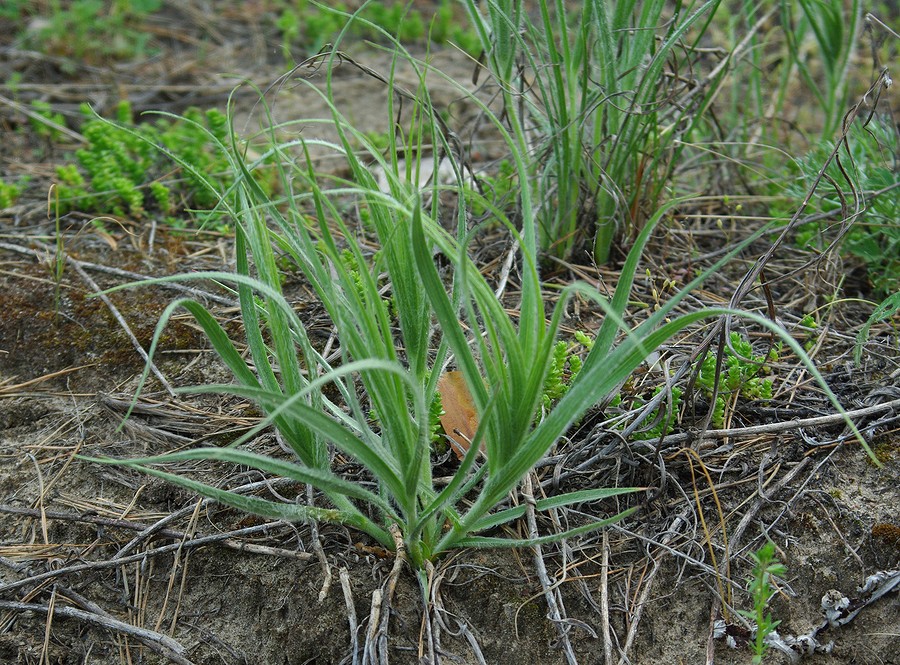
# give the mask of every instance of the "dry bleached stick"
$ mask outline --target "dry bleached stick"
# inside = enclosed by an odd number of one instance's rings
[[[186,652],[185,647],[172,638],[157,632],[126,623],[109,616],[86,611],[75,608],[55,606],[51,609],[47,606],[39,604],[0,600],[0,609],[5,609],[24,612],[36,612],[57,617],[71,618],[132,637],[154,651],[162,655],[178,665],[192,665],[192,662],[182,655]]]
[[[688,432],[669,435],[662,439],[662,444],[678,444],[685,443],[697,438],[701,439],[713,439],[750,436],[773,433],[803,428],[838,424],[844,422],[848,418],[852,419],[864,417],[891,410],[900,409],[900,398],[891,401],[859,409],[848,411],[844,414],[835,414],[810,418],[793,420],[739,428],[716,430],[707,430],[701,433],[694,433]]]
[[[561,647],[569,665],[577,665],[577,658],[568,635],[569,626],[565,625],[564,610],[561,606],[561,600],[556,597],[557,590],[551,583],[547,574],[540,544],[535,544],[533,548],[535,569],[541,584],[546,602],[549,610],[548,615],[558,631]],[[526,506],[526,520],[529,539],[538,539],[538,534],[535,513],[535,501],[533,490],[532,476],[530,472],[525,477],[521,493]]]
[[[363,665],[388,665],[388,650],[387,637],[392,601],[401,570],[406,559],[405,546],[399,527],[395,524],[389,528],[395,544],[395,555],[394,564],[383,587],[373,591],[369,626],[363,651]]]
[[[0,505],[0,513],[29,516],[27,517],[54,519],[95,524],[106,527],[141,531],[138,535],[122,548],[111,560],[121,560],[131,550],[148,538],[155,535],[159,537],[174,540],[185,540],[187,545],[193,542],[184,532],[163,527],[174,519],[194,510],[193,505],[169,515],[151,525],[125,520],[107,518],[97,515],[68,513],[56,511],[41,511],[37,509]],[[280,548],[240,542],[230,537],[238,533],[238,531],[226,533],[226,539],[219,541],[222,545],[239,551],[263,554],[304,560],[308,560],[314,556],[307,552],[301,552]],[[280,523],[276,522],[258,526],[274,527]]]
[[[894,410],[900,411],[900,399],[890,401],[854,410],[847,411],[845,415],[835,414],[804,419],[795,419],[747,427],[717,430],[707,430],[700,432],[685,432],[667,435],[660,440],[653,440],[660,444],[658,448],[663,449],[673,445],[683,445],[699,439],[699,441],[729,438],[748,437],[811,427],[833,425],[845,422],[845,418],[856,419]],[[536,464],[538,468],[554,465],[565,459],[568,455],[561,454],[547,457]],[[587,468],[596,461],[612,453],[602,452],[579,464],[575,471]],[[569,471],[544,481],[540,484],[545,487],[568,477]],[[618,435],[615,431],[607,430],[609,434]]]

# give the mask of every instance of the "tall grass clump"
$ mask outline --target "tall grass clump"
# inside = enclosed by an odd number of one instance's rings
[[[662,0],[609,2],[605,0],[586,0],[577,10],[561,0],[539,0],[532,14],[523,0],[464,0],[483,45],[486,66],[502,90],[509,127],[516,140],[516,151],[527,161],[528,183],[532,186],[540,250],[566,257],[582,232],[593,233],[593,255],[598,264],[607,262],[615,237],[635,234],[661,202],[682,144],[699,124],[727,68],[720,68],[704,80],[688,82],[687,74],[695,67],[693,50],[704,34],[721,0],[673,5]]]
[[[790,56],[787,60],[790,66],[785,74],[789,75],[794,68],[822,110],[822,135],[828,139],[838,130],[849,101],[848,77],[852,58],[857,46],[863,4],[857,0],[799,0],[795,1],[780,0],[779,4],[784,31]],[[802,52],[807,43],[815,44],[814,57],[810,58]],[[782,86],[782,95],[786,93],[786,86]],[[783,95],[779,102],[784,105]]]
[[[763,3],[744,0],[724,22],[731,42],[736,44],[746,33],[749,47],[735,67],[730,84],[730,109],[719,117],[733,138],[744,136],[752,146],[761,140],[783,147],[786,133],[798,130],[820,135],[826,140],[832,139],[841,128],[841,120],[850,103],[850,96],[861,91],[852,89],[852,63],[860,42],[862,6],[858,0],[780,0]],[[796,124],[788,121],[799,117],[802,121]]]
[[[510,505],[506,499],[535,465],[585,412],[620,386],[649,353],[693,323],[729,310],[705,310],[674,317],[673,308],[702,277],[627,334],[623,319],[643,247],[655,225],[671,211],[674,204],[662,207],[650,217],[629,253],[614,295],[609,300],[585,284],[568,285],[547,317],[537,265],[538,220],[534,214],[522,218],[520,231],[497,209],[494,216],[520,240],[517,267],[521,295],[517,314],[511,316],[467,252],[466,210],[476,196],[460,175],[452,190],[460,197],[454,233],[437,223],[441,186],[433,182],[424,193],[419,189],[418,162],[404,163],[399,156],[418,155],[426,137],[451,153],[441,122],[429,103],[422,64],[400,55],[421,76],[418,90],[402,91],[392,74],[386,77],[388,91],[416,108],[402,142],[392,134],[386,154],[342,115],[330,92],[330,64],[324,91],[311,86],[307,93],[323,95],[332,117],[269,128],[269,149],[254,163],[246,163],[240,138],[233,133],[218,145],[236,173],[234,183],[222,196],[221,209],[235,220],[236,271],[195,273],[161,280],[215,280],[236,286],[243,321],[245,356],[207,308],[190,298],[173,301],[159,321],[150,355],[174,311],[185,308],[203,329],[215,351],[234,376],[234,383],[183,388],[183,392],[232,394],[255,402],[266,415],[263,422],[229,446],[191,449],[155,457],[119,461],[236,508],[275,519],[337,521],[365,533],[390,550],[396,546],[392,532],[399,533],[413,566],[421,572],[427,562],[454,548],[523,546],[555,540],[602,527],[629,514],[631,509],[587,522],[555,535],[522,539],[496,536],[493,531],[525,514],[527,505]],[[432,411],[442,370],[451,365],[461,372],[477,413],[478,429],[450,482],[439,486],[432,476]],[[596,301],[607,314],[577,377],[550,411],[538,417],[563,313],[575,293]],[[187,460],[220,460],[311,485],[320,492],[316,506],[280,502],[232,493],[158,467]],[[305,326],[281,291],[283,256],[297,267],[324,307],[340,346],[338,359],[330,362],[312,342]],[[536,500],[536,511],[594,502],[627,492],[631,488],[599,487]],[[260,431],[271,426],[294,455],[290,461],[254,452],[248,446]],[[280,169],[284,198],[274,200],[254,181],[253,169],[274,158]],[[367,229],[379,250],[369,255],[356,240],[361,229],[345,220],[348,201],[367,213]],[[522,146],[487,106],[482,106],[512,150],[523,182],[530,176]],[[336,139],[280,140],[279,132],[318,124],[334,129]],[[342,478],[330,465],[335,450],[365,468],[361,481]],[[331,154],[346,166],[344,178],[316,172],[311,152]],[[530,188],[520,188],[520,210],[533,210]],[[375,181],[373,164],[385,173],[386,186]],[[451,267],[444,276],[436,265],[437,254]],[[803,351],[791,338],[785,340],[800,355]],[[396,117],[391,103],[386,122]]]

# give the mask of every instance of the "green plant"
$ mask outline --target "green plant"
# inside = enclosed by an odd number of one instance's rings
[[[426,26],[423,16],[415,7],[406,2],[395,0],[390,2],[367,2],[356,15],[359,19],[350,23],[348,33],[369,40],[385,41],[385,34],[396,38],[403,43],[421,42],[426,36],[435,43],[453,43],[470,53],[477,53],[478,43],[477,37],[472,31],[467,31],[455,21],[452,0],[440,0],[430,26]],[[327,5],[311,0],[295,0],[283,4],[275,25],[282,33],[282,50],[286,62],[293,63],[292,45],[301,44],[305,53],[315,53],[321,50],[325,44],[334,40],[346,25],[352,11],[345,2],[334,2]]]
[[[766,358],[760,355],[755,355],[748,340],[739,333],[731,331],[730,342],[726,347],[718,383],[718,392],[713,410],[712,422],[715,427],[722,427],[724,423],[727,403],[738,395],[747,399],[768,400],[772,399],[772,379],[758,376],[772,358]],[[709,397],[713,394],[716,384],[717,362],[715,354],[707,354],[701,364],[697,378],[697,384]]]
[[[54,307],[55,315],[58,316],[61,296],[61,285],[66,263],[64,240],[61,227],[58,188],[52,184],[48,192],[47,207],[48,216],[55,220],[55,250],[53,258],[49,262],[52,277],[54,284]]]
[[[865,124],[859,119],[852,124],[841,154],[843,158],[841,162],[832,161],[826,170],[827,184],[823,183],[810,203],[810,211],[814,213],[832,213],[832,219],[809,222],[798,227],[796,241],[799,246],[820,251],[826,248],[834,236],[834,219],[838,214],[845,224],[853,224],[841,241],[841,251],[861,260],[867,268],[876,293],[883,295],[896,291],[900,284],[900,168],[900,132],[888,115],[874,114]],[[833,150],[833,144],[823,142],[805,156],[795,161],[800,173],[786,188],[791,201],[801,201],[817,179],[819,171]],[[864,208],[858,212],[848,208],[852,200],[855,192]]]
[[[609,3],[605,0],[588,0],[577,12],[561,0],[539,0],[539,19],[533,19],[521,0],[465,1],[465,5],[487,55],[487,66],[503,92],[506,114],[518,143],[517,150],[532,157],[522,185],[533,187],[541,250],[565,257],[585,227],[595,231],[594,259],[601,264],[607,262],[615,236],[635,234],[647,217],[646,211],[658,209],[676,157],[714,95],[721,71],[689,93],[664,74],[665,63],[682,58],[689,61],[691,46],[700,39],[720,1],[711,0],[676,13],[667,21],[665,1]],[[531,80],[522,80],[523,64]]]
[[[81,130],[88,144],[75,152],[76,162],[57,166],[58,190],[62,212],[77,209],[84,212],[142,217],[148,204],[166,216],[173,212],[177,202],[202,210],[214,209],[219,201],[219,195],[235,182],[228,163],[215,149],[216,141],[222,142],[227,136],[226,117],[218,110],[189,109],[182,118],[161,118],[154,124],[134,122],[130,104],[122,100],[116,110],[117,125],[97,117],[88,107],[82,108],[85,120]],[[192,166],[184,170],[174,179],[167,151],[177,151],[181,159]],[[268,172],[261,168],[256,176],[263,186],[270,187]],[[198,210],[195,214],[201,225],[207,220]]]
[[[27,179],[21,178],[15,183],[7,183],[0,177],[0,210],[9,208],[14,205],[24,190]]]
[[[478,174],[477,191],[482,192],[485,203],[481,203],[481,197],[475,196],[469,196],[472,202],[471,209],[472,215],[479,219],[490,215],[492,208],[499,208],[509,213],[516,200],[515,191],[517,180],[514,164],[509,160],[501,160],[494,171]],[[476,187],[472,187],[473,192]]]
[[[521,231],[498,209],[498,220],[519,238],[519,303],[517,315],[510,315],[466,250],[472,235],[465,225],[471,196],[458,169],[455,191],[461,198],[454,235],[437,222],[441,184],[430,184],[430,204],[423,205],[416,178],[409,179],[394,132],[386,155],[344,118],[330,95],[331,60],[326,61],[326,91],[310,87],[328,103],[339,138],[334,144],[315,140],[318,149],[329,149],[346,164],[347,179],[316,173],[304,138],[280,143],[272,126],[270,150],[254,163],[245,162],[240,140],[232,131],[224,141],[205,129],[237,177],[218,205],[235,221],[236,272],[205,272],[163,278],[149,282],[208,279],[236,285],[247,351],[244,355],[202,304],[187,298],[172,302],[159,321],[150,349],[151,358],[172,314],[183,307],[195,318],[236,383],[183,388],[183,392],[226,393],[254,401],[267,414],[265,420],[228,447],[191,449],[150,458],[100,461],[129,465],[241,510],[279,519],[337,521],[362,531],[389,549],[396,546],[390,530],[398,531],[415,569],[422,573],[427,562],[454,548],[519,546],[554,541],[602,527],[631,513],[632,509],[549,536],[520,540],[490,535],[490,531],[525,515],[525,505],[509,506],[506,498],[573,423],[605,396],[615,391],[652,350],[701,319],[737,312],[720,308],[673,316],[676,305],[710,273],[697,278],[631,331],[622,321],[642,250],[656,226],[680,201],[658,209],[638,235],[611,300],[583,283],[566,286],[547,320],[537,258],[538,228],[530,187],[518,189]],[[451,360],[462,376],[477,414],[478,430],[451,481],[442,488],[433,484],[431,460],[432,412],[440,372]],[[247,466],[317,487],[326,506],[284,503],[235,494],[156,467],[186,460],[218,460]],[[536,418],[557,348],[557,336],[568,301],[576,293],[595,301],[607,315],[568,389],[542,418]],[[304,325],[282,293],[278,256],[288,256],[311,285],[330,319],[340,345],[340,364],[332,364],[313,344]],[[418,148],[426,135],[448,144],[424,88],[425,66],[398,50],[420,73],[420,89],[404,103],[414,105],[419,120],[407,139]],[[241,447],[272,425],[297,458],[291,462],[256,453]],[[614,497],[631,488],[595,488],[537,500],[537,511]],[[367,254],[343,213],[349,198],[367,211],[377,253]],[[527,154],[488,106],[472,98],[508,142],[519,180],[528,178]],[[333,448],[360,464],[369,475],[364,483],[343,479],[332,470],[329,451]],[[254,170],[271,158],[287,195],[275,201],[254,179]],[[444,255],[453,273],[445,281],[435,265],[434,254]],[[787,342],[821,382],[821,377],[794,339]],[[379,187],[370,169],[374,162],[386,173],[386,192]],[[183,169],[202,179],[190,161],[172,153]],[[746,314],[760,325],[785,334],[767,319]],[[396,117],[391,95],[386,123]],[[712,268],[718,270],[743,244]],[[317,119],[303,119],[296,124],[307,127]],[[825,394],[840,408],[825,384]]]
[[[732,67],[728,113],[717,112],[719,121],[733,139],[739,137],[741,141],[729,141],[718,149],[751,159],[755,163],[761,159],[754,151],[767,146],[784,146],[787,133],[795,130],[818,132],[827,139],[833,137],[848,106],[849,85],[854,79],[852,68],[859,42],[862,3],[857,0],[777,0],[773,2],[757,2],[742,0],[724,22],[729,44],[746,43]],[[780,174],[784,170],[783,155],[766,151],[761,160]],[[800,120],[792,122],[783,122],[787,118]]]
[[[20,19],[24,14],[30,0],[8,0],[2,5],[0,5],[0,18],[10,21],[14,21]]]
[[[812,314],[805,314],[798,323],[798,328],[801,330],[800,335],[805,337],[804,348],[808,353],[813,349],[819,340],[818,324],[815,318]]]
[[[561,340],[554,345],[541,399],[542,407],[547,411],[564,396],[581,370],[583,363],[577,348],[571,348],[569,344]]]
[[[451,43],[457,46],[467,53],[475,55],[479,53],[481,46],[479,37],[475,31],[464,26],[454,15],[454,8],[457,4],[449,0],[440,0],[434,19],[429,27],[429,35],[432,41],[439,44]]]
[[[843,0],[779,0],[784,31],[791,57],[789,61],[791,67],[796,68],[808,89],[815,97],[823,113],[822,136],[831,137],[839,127],[841,119],[848,105],[847,82],[851,59],[857,44],[862,4],[857,0],[852,0],[848,3]],[[801,53],[805,42],[813,40],[819,49],[814,60]],[[814,73],[811,60],[820,68],[820,74]]]
[[[31,109],[33,113],[29,118],[29,122],[35,134],[43,138],[52,143],[57,141],[61,138],[61,133],[57,126],[65,126],[65,119],[62,114],[54,111],[48,102],[41,100],[33,100],[31,103]]]
[[[630,436],[636,440],[650,440],[657,439],[670,433],[676,420],[676,416],[681,409],[683,390],[675,385],[671,390],[671,401],[665,410],[661,411],[659,407],[654,408],[647,416],[645,421],[650,425],[642,429],[636,431]],[[639,398],[635,398],[632,404],[632,409],[640,408],[645,403]],[[663,386],[654,389],[651,398],[655,397],[663,391]]]
[[[29,47],[47,53],[95,63],[108,59],[127,59],[139,57],[145,53],[150,34],[139,29],[141,23],[162,7],[162,0],[115,0],[109,3],[98,0],[74,0],[64,5],[60,0],[51,0],[45,3],[15,2],[10,13],[14,21],[20,23],[20,36]],[[31,28],[28,23],[29,18],[35,27]]]
[[[770,541],[756,552],[749,554],[754,563],[752,575],[748,583],[748,589],[753,602],[753,610],[739,613],[753,621],[756,627],[754,641],[751,647],[754,654],[753,661],[754,665],[761,664],[767,650],[766,639],[781,622],[772,619],[771,613],[767,612],[768,604],[777,591],[771,580],[777,576],[784,576],[786,571],[785,567],[775,559],[775,545]]]
[[[862,348],[868,338],[871,326],[878,321],[887,319],[900,313],[900,291],[897,291],[886,298],[878,305],[862,327],[858,333],[854,350],[854,359],[857,364],[861,361]]]

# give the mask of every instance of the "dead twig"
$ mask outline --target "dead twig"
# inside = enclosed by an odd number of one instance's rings
[[[630,662],[627,655],[637,635],[638,629],[644,608],[652,587],[652,583],[659,569],[662,558],[669,549],[669,544],[687,523],[685,515],[687,508],[684,513],[677,515],[659,543],[660,548],[651,558],[653,566],[651,570],[643,579],[643,586],[634,605],[634,609],[625,642],[622,648],[618,665],[626,665]]]
[[[488,665],[476,637],[469,628],[465,620],[454,615],[444,607],[442,597],[440,592],[442,583],[452,562],[448,561],[443,563],[440,569],[436,570],[428,563],[428,582],[429,592],[428,596],[433,610],[433,620],[425,626],[428,633],[428,641],[430,660],[426,661],[434,665],[441,663],[440,656],[443,652],[441,641],[442,630],[455,637],[462,637],[470,645],[473,661],[479,665]],[[452,619],[456,626],[455,631],[447,623],[447,619]]]
[[[114,618],[106,614],[100,614],[71,607],[61,607],[56,604],[52,606],[33,603],[0,600],[0,609],[4,609],[23,612],[36,612],[53,617],[70,618],[118,633],[126,635],[140,642],[153,651],[167,658],[178,665],[193,665],[185,656],[186,650],[184,646],[172,638],[154,631],[129,624]]]
[[[565,610],[562,604],[562,599],[558,597],[558,589],[549,580],[540,544],[533,545],[535,568],[542,587],[547,604],[549,617],[556,627],[560,638],[561,646],[567,661],[570,665],[577,665],[577,658],[568,635],[568,627],[564,614]],[[534,540],[538,538],[538,533],[535,512],[536,503],[533,493],[532,477],[530,473],[525,476],[521,493],[526,506],[526,522],[528,530],[528,538]]]
[[[125,520],[113,519],[91,514],[76,514],[57,511],[41,511],[36,508],[24,508],[0,504],[0,513],[19,515],[40,519],[42,515],[47,519],[77,522],[94,524],[108,528],[117,528],[131,530],[140,530],[140,534],[118,551],[110,560],[123,559],[127,553],[149,538],[154,536],[165,539],[182,540],[186,538],[185,532],[165,528],[165,525],[182,516],[195,510],[196,506],[192,505],[168,515],[151,525]],[[313,554],[236,541],[229,538],[219,543],[224,546],[241,551],[305,560],[312,558]],[[279,523],[268,523],[271,528]]]
[[[390,616],[390,605],[405,557],[405,547],[399,527],[394,524],[389,528],[394,541],[396,550],[394,564],[384,585],[380,588],[373,591],[370,609],[369,624],[363,649],[363,665],[388,665],[387,635]]]
[[[0,96],[0,104],[8,106],[17,112],[26,116],[30,119],[46,126],[53,130],[65,135],[78,143],[84,144],[88,142],[84,136],[70,129],[64,125],[59,124],[40,114],[27,106],[1,95]]]
[[[350,632],[351,648],[351,665],[358,665],[359,661],[358,627],[358,623],[350,582],[350,578],[349,573],[346,567],[341,567],[339,571],[339,579],[343,592],[347,614]]]
[[[318,560],[323,573],[324,580],[318,596],[318,602],[322,603],[328,595],[333,579],[332,569],[328,561],[322,546],[320,535],[315,521],[311,521],[309,525],[311,533],[310,536],[312,548]],[[307,493],[307,506],[314,506],[315,502],[315,491],[312,485],[307,485],[306,489]]]
[[[707,430],[699,433],[689,432],[668,435],[659,440],[662,447],[687,443],[694,440],[719,439],[735,437],[748,437],[781,432],[804,428],[827,426],[846,422],[847,418],[854,419],[870,416],[878,413],[900,409],[900,398],[891,401],[845,412],[845,414],[837,414],[785,421],[745,427],[716,430]]]
[[[601,633],[604,649],[604,665],[613,665],[613,659],[609,607],[608,581],[609,567],[609,548],[608,531],[604,528],[602,538],[602,553],[600,583],[600,595]]]

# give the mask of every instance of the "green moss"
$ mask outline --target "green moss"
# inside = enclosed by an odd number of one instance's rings
[[[730,346],[726,346],[712,419],[713,426],[719,428],[724,425],[726,405],[736,392],[745,399],[761,400],[766,401],[772,399],[772,379],[759,376],[765,370],[768,361],[765,357],[754,354],[749,341],[736,332],[730,334]],[[701,365],[696,384],[706,395],[711,396],[715,385],[717,360],[714,354],[707,354]]]
[[[872,446],[872,450],[875,456],[884,464],[889,463],[897,458],[898,452],[900,452],[900,444],[885,441]],[[872,465],[875,465],[874,461],[867,457],[867,462]]]
[[[27,179],[22,178],[15,183],[7,183],[0,177],[0,210],[8,208],[15,204],[23,192]]]
[[[180,226],[202,227],[210,225],[219,230],[227,230],[227,226],[213,210],[218,204],[222,193],[235,181],[229,163],[219,148],[230,140],[227,116],[217,110],[188,109],[182,118],[160,118],[154,123],[136,123],[129,102],[123,101],[116,107],[116,124],[95,116],[88,106],[83,107],[84,123],[80,129],[88,143],[74,153],[74,162],[56,167],[61,213],[75,210],[103,215],[130,216],[139,220],[150,210],[166,219],[179,208],[192,209],[190,223],[180,222]],[[254,173],[265,190],[272,191],[271,175],[262,169]],[[190,167],[173,171],[168,153],[175,155]]]

